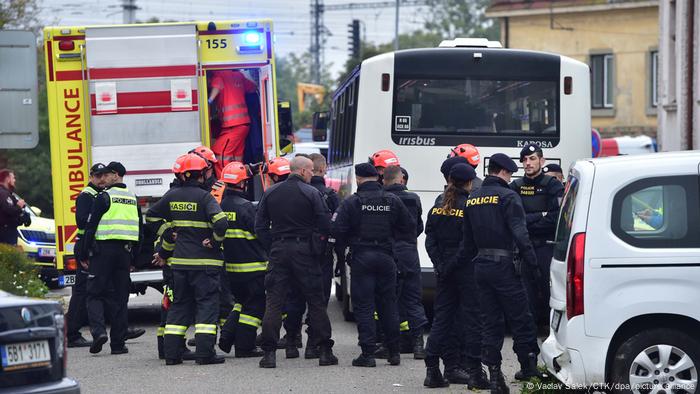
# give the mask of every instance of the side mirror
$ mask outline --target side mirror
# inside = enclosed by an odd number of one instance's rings
[[[41,216],[42,210],[39,208],[35,206],[30,206],[31,211],[38,217]]]
[[[329,115],[328,110],[323,112],[317,112],[313,114],[312,129],[312,137],[313,141],[318,142],[327,141],[328,137]]]
[[[289,101],[279,101],[278,104],[278,123],[280,139],[280,147],[282,150],[282,139],[292,136],[294,131],[293,127],[291,106]]]

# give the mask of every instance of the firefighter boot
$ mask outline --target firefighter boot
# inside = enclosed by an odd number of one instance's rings
[[[534,353],[529,353],[525,355],[519,355],[518,358],[521,368],[521,370],[515,373],[515,379],[521,381],[526,381],[533,377],[542,377],[537,367],[537,355]]]
[[[247,350],[235,348],[235,357],[238,358],[245,358],[260,357],[264,355],[264,352],[258,347],[254,347],[254,348]]]
[[[389,354],[388,356],[388,360],[389,364],[393,366],[397,366],[400,365],[401,359],[400,355],[399,348],[396,343],[388,347]]]
[[[196,356],[196,363],[200,365],[217,364],[224,363],[225,359],[221,356],[216,354],[214,347],[216,340],[216,336],[209,334],[196,334],[195,336],[197,344],[195,358]]]
[[[182,359],[187,361],[196,360],[195,353],[190,350],[185,344],[183,340],[183,348],[182,355]]]
[[[165,359],[164,350],[164,339],[162,336],[158,336],[157,339],[157,344],[158,356],[161,360]]]
[[[490,383],[486,373],[482,367],[478,366],[466,370],[469,376],[467,383],[468,388],[472,390],[478,390],[487,389],[490,387]]]
[[[298,348],[292,344],[290,345],[292,346],[286,346],[285,351],[285,356],[287,359],[291,359],[298,358],[300,355]]]
[[[323,366],[338,365],[338,358],[334,355],[330,346],[325,345],[319,347],[319,366]]]
[[[363,350],[361,354],[356,358],[352,360],[352,366],[361,367],[376,367],[376,362],[372,352],[367,351]]]
[[[389,351],[387,347],[383,344],[381,344],[374,353],[374,358],[381,359],[388,359],[389,355]]]
[[[426,355],[424,347],[424,340],[422,334],[418,334],[418,335],[414,337],[414,342],[413,349],[414,359],[419,360],[425,359]]]
[[[305,359],[315,359],[320,357],[320,348],[321,347],[317,346],[310,345],[308,341],[307,340],[307,345],[305,349],[304,356]]]
[[[490,382],[490,394],[510,394],[509,389],[505,381],[505,379],[502,373],[500,364],[487,367],[489,368]]]
[[[451,383],[458,384],[468,384],[469,380],[469,376],[467,372],[460,367],[456,367],[449,369],[446,367],[444,375],[447,380]]]
[[[425,358],[426,370],[426,377],[424,381],[424,386],[430,388],[437,388],[448,387],[450,383],[443,376],[440,370],[439,365],[439,358],[434,356]]]
[[[260,360],[259,365],[260,368],[276,368],[276,351],[265,351],[264,354],[263,358]]]
[[[230,353],[233,346],[234,340],[227,334],[222,330],[220,334],[218,345],[218,346],[222,351],[226,353]]]

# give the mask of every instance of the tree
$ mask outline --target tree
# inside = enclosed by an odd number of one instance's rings
[[[311,124],[313,113],[317,111],[327,110],[330,104],[330,98],[333,81],[328,72],[330,65],[326,65],[322,67],[321,84],[325,87],[327,92],[322,103],[319,104],[314,101],[303,112],[299,112],[298,108],[297,87],[297,82],[310,82],[311,80],[307,59],[309,58],[308,52],[299,56],[295,54],[290,54],[276,60],[276,75],[278,100],[283,101],[290,101],[292,110],[292,117],[295,128],[306,127]]]
[[[426,18],[425,29],[430,32],[438,34],[445,39],[452,39],[460,37],[471,38],[487,38],[491,40],[499,40],[499,25],[485,16],[485,11],[491,1],[489,0],[431,0],[427,9],[429,13]]]
[[[8,1],[0,1],[0,29],[7,29],[30,30],[36,33],[40,30],[40,25],[38,17],[39,13],[39,8],[36,0],[10,0]]]

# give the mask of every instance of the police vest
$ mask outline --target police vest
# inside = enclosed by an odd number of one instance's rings
[[[138,241],[139,237],[139,220],[137,200],[134,194],[130,192],[127,188],[113,187],[105,191],[108,195],[110,199],[110,206],[107,212],[104,213],[97,227],[95,238],[97,240],[113,240]]]
[[[526,213],[530,213],[545,212],[549,210],[548,205],[549,196],[548,195],[548,185],[552,178],[550,175],[545,175],[535,184],[525,184],[524,178],[520,178],[514,181],[515,190],[520,196]]]
[[[90,186],[86,186],[81,192],[81,194],[84,193],[88,194],[93,198],[95,198],[99,193],[97,190]],[[77,235],[81,236],[85,234],[85,229],[78,229],[77,231]]]
[[[360,216],[357,240],[360,243],[373,243],[377,244],[389,241],[393,238],[392,229],[392,201],[383,190],[376,194],[374,193],[370,196],[358,194],[360,202]]]

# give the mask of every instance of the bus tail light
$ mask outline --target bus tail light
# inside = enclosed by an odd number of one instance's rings
[[[584,262],[585,240],[586,236],[585,233],[578,233],[573,236],[569,250],[567,261],[567,289],[566,293],[567,299],[566,305],[567,311],[567,318],[570,319],[584,313]]]
[[[564,94],[567,95],[571,95],[572,93],[573,84],[572,77],[568,76],[564,78]]]
[[[390,74],[386,73],[384,73],[382,74],[381,85],[382,91],[386,92],[389,91],[390,83]]]

